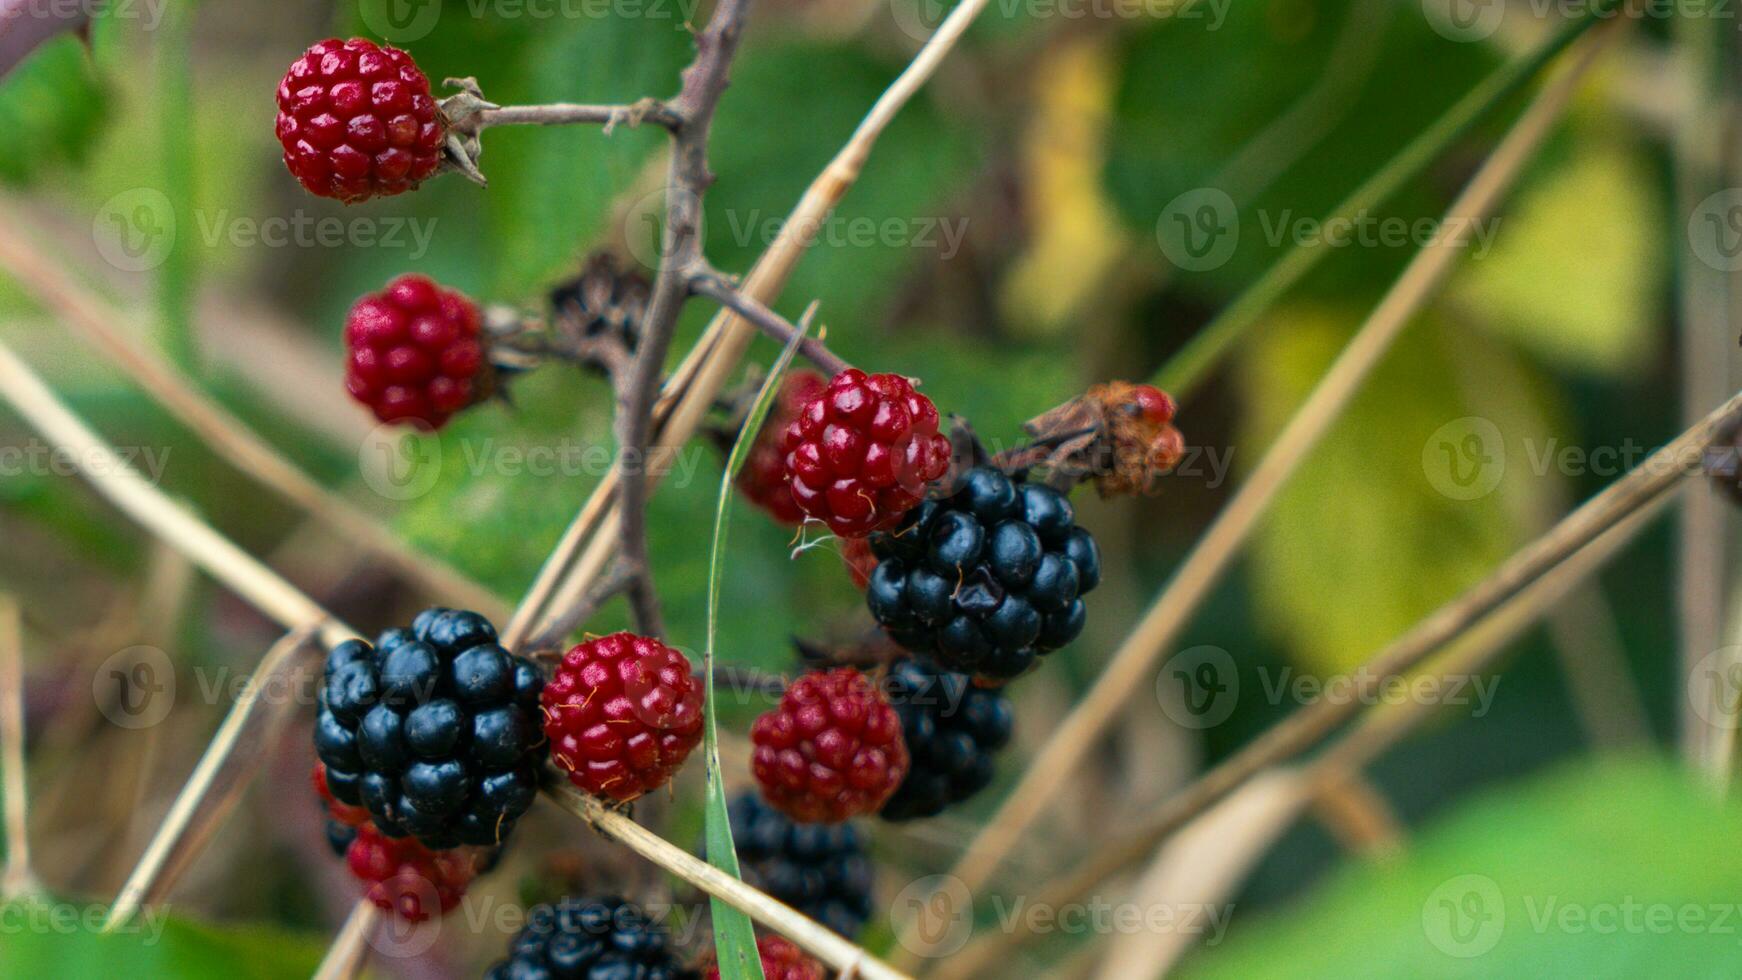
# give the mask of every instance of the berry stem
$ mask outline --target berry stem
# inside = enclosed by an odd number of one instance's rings
[[[28,839],[28,813],[24,743],[24,704],[21,621],[19,607],[10,595],[0,594],[0,794],[4,799],[4,837],[7,854],[4,870],[0,875],[0,902],[35,894],[41,890],[32,873]]]
[[[741,316],[765,334],[783,345],[790,342],[798,332],[794,324],[758,300],[735,287],[727,276],[710,267],[690,274],[688,287],[692,293],[712,299]],[[852,366],[833,352],[817,337],[808,337],[799,342],[799,352],[831,377]]]
[[[478,110],[473,125],[476,131],[504,125],[543,125],[602,124],[607,132],[619,125],[635,127],[646,121],[676,131],[685,122],[681,115],[664,102],[650,98],[631,104],[588,104],[558,103],[518,106],[497,106]]]
[[[778,239],[761,255],[744,280],[742,292],[764,303],[775,301],[804,252],[813,244],[825,218],[857,182],[864,165],[888,125],[925,85],[990,0],[966,0],[954,7],[892,84],[883,92],[827,166],[815,177],[781,225]],[[616,551],[614,540],[596,533],[611,520],[624,473],[614,465],[575,516],[545,563],[503,636],[524,637],[555,609],[584,595]],[[661,446],[681,446],[694,433],[742,357],[750,339],[748,321],[733,311],[720,311],[667,382],[655,406]]]

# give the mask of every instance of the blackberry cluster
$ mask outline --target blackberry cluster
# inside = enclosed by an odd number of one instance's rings
[[[852,823],[828,824],[799,824],[764,802],[752,791],[736,798],[729,809],[735,845],[746,881],[850,940],[856,936],[872,914],[873,875],[865,835]]]
[[[528,912],[527,923],[511,943],[509,956],[488,969],[485,980],[550,980],[557,977],[578,980],[697,980],[699,972],[685,967],[671,949],[669,936],[663,927],[651,921],[638,907],[617,897],[585,899],[566,898],[553,905],[538,905]]]
[[[413,836],[432,849],[499,844],[534,800],[543,739],[538,722],[543,677],[531,662],[503,650],[489,621],[475,613],[437,608],[418,614],[410,630],[392,629],[379,636],[375,647],[357,639],[336,646],[327,658],[314,739],[331,794],[340,802],[366,807],[375,826],[389,837]]]
[[[871,536],[871,545],[880,562],[869,583],[866,600],[873,615],[895,641],[912,652],[931,656],[948,669],[995,679],[1010,679],[1026,671],[1038,657],[1073,641],[1083,629],[1087,610],[1081,596],[1099,584],[1099,550],[1088,532],[1074,523],[1074,511],[1066,497],[1051,488],[1012,479],[991,466],[970,470],[957,493],[944,500],[928,500],[907,513],[893,530]]]
[[[995,690],[974,686],[968,676],[941,669],[920,660],[905,658],[892,665],[888,678],[890,699],[901,719],[903,733],[912,761],[907,776],[879,813],[891,822],[934,816],[950,805],[968,799],[986,787],[994,776],[993,754],[1007,745],[1013,729],[1013,713],[1009,700]]]

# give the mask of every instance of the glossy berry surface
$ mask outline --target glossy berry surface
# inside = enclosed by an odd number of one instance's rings
[[[943,501],[927,501],[909,513],[895,530],[872,537],[871,546],[881,560],[867,587],[867,603],[874,617],[897,643],[952,670],[998,679],[1014,678],[1032,666],[1038,657],[1067,644],[1081,633],[1087,614],[1082,597],[1099,583],[1100,555],[1091,534],[1075,524],[1074,510],[1064,495],[1044,486],[1013,480],[991,466],[970,470],[957,493]]]
[[[752,728],[752,770],[768,802],[797,820],[809,822],[835,822],[876,811],[905,777],[909,762],[897,714],[866,676],[851,667],[803,675],[788,687],[777,707],[758,718]]]
[[[284,164],[303,187],[315,195],[351,203],[410,190],[435,173],[441,161],[443,126],[426,77],[407,52],[360,38],[323,40],[312,46],[290,65],[278,88],[275,133],[282,147]]]
[[[756,946],[765,980],[824,980],[826,974],[821,964],[807,956],[798,946],[781,936],[773,934],[758,935]],[[709,953],[703,973],[704,980],[721,980],[721,973],[713,954]]]
[[[821,824],[797,822],[767,804],[753,792],[736,797],[729,808],[734,841],[746,881],[847,938],[854,939],[872,914],[874,876],[865,833],[853,823]]]
[[[702,739],[702,687],[693,676],[691,664],[682,653],[652,638],[623,632],[582,642],[567,652],[541,696],[545,731],[553,758],[575,785],[591,793],[620,801],[629,801],[666,783]]]
[[[484,976],[489,980],[696,980],[699,972],[684,967],[672,949],[666,928],[650,920],[638,907],[615,896],[589,899],[566,898],[555,904],[536,905],[527,912],[526,924],[511,942],[509,956],[490,967]]]
[[[950,444],[938,431],[939,415],[931,400],[916,392],[908,379],[894,374],[868,375],[854,368],[837,373],[826,388],[805,403],[782,437],[785,469],[792,499],[805,515],[820,521],[841,537],[859,537],[892,525],[923,499],[928,484],[942,477],[949,467]]]
[[[497,645],[495,628],[478,613],[433,608],[418,615],[410,630],[394,629],[381,634],[374,647],[357,639],[335,646],[326,660],[314,741],[332,796],[342,803],[366,808],[374,825],[387,837],[415,836],[431,849],[500,844],[534,799],[544,742],[537,721],[543,677],[534,665]]]
[[[878,814],[886,820],[898,821],[935,816],[951,805],[969,799],[990,784],[995,773],[994,755],[1008,744],[1013,730],[1013,712],[1009,700],[996,690],[975,686],[968,676],[938,668],[922,660],[905,657],[891,666],[887,685],[890,701],[899,715],[911,761],[908,775]]]
[[[461,901],[469,884],[480,871],[483,858],[474,849],[431,850],[412,838],[391,838],[381,833],[373,824],[366,823],[357,828],[345,855],[348,868],[354,876],[368,885],[366,896],[376,906],[409,922],[422,922],[452,911]]]
[[[356,837],[358,828],[368,822],[369,814],[365,808],[340,802],[331,793],[327,785],[325,766],[317,762],[313,770],[311,779],[322,803],[325,816],[325,835],[330,848],[341,858],[346,857],[348,849]]]
[[[802,369],[792,371],[783,379],[780,392],[753,444],[735,480],[736,487],[744,497],[782,524],[797,525],[803,522],[805,513],[794,500],[786,477],[784,441],[786,431],[808,403],[818,397],[828,387],[828,381],[817,372]]]
[[[441,288],[425,276],[408,274],[394,279],[382,291],[364,296],[353,305],[346,322],[344,337],[347,352],[346,389],[352,398],[368,407],[384,423],[418,423],[433,429],[443,426],[453,414],[490,394],[491,374],[481,333],[479,310],[471,300],[457,291]]]

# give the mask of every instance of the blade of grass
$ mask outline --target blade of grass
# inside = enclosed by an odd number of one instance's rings
[[[1350,219],[1383,203],[1471,130],[1473,125],[1522,88],[1575,39],[1607,17],[1602,15],[1617,0],[1604,0],[1556,32],[1536,51],[1502,65],[1454,104],[1343,200],[1324,220]],[[1183,402],[1241,337],[1259,322],[1264,313],[1334,250],[1298,242],[1156,371],[1152,382]]]
[[[708,580],[707,621],[703,662],[704,692],[704,749],[707,773],[705,823],[706,853],[708,862],[734,877],[741,877],[725,798],[718,751],[717,716],[714,688],[714,658],[724,553],[734,481],[778,393],[779,384],[809,330],[816,307],[814,302],[797,324],[798,329],[774,363],[762,385],[726,462],[717,501]],[[764,980],[753,927],[749,917],[718,898],[709,898],[715,934],[715,947],[722,980]]]
[[[193,304],[196,270],[196,239],[194,235],[193,119],[190,60],[190,38],[194,4],[190,3],[169,4],[160,28],[155,34],[155,62],[163,191],[172,211],[168,217],[172,230],[179,224],[183,233],[174,238],[156,277],[156,301],[161,341],[172,362],[197,376],[198,353],[193,331]]]

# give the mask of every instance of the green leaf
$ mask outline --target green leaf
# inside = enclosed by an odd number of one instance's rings
[[[708,580],[708,617],[703,662],[705,701],[704,749],[707,771],[705,810],[706,855],[710,863],[736,878],[741,875],[733,841],[718,752],[717,721],[714,692],[714,664],[721,582],[724,576],[724,555],[734,481],[780,391],[780,384],[811,324],[808,315],[767,374],[728,458],[717,501]],[[753,925],[744,913],[717,898],[710,898],[716,949],[722,980],[764,980]]]
[[[297,936],[271,929],[250,927],[217,927],[167,915],[165,908],[147,909],[120,931],[111,935],[98,934],[105,910],[98,906],[46,900],[0,905],[0,922],[6,923],[5,953],[0,958],[0,978],[20,978],[125,976],[265,980],[300,980],[311,975],[321,960],[327,941]]]
[[[1515,204],[1488,226],[1494,231],[1491,252],[1478,243],[1447,290],[1447,302],[1474,316],[1488,328],[1556,364],[1575,370],[1612,374],[1629,373],[1649,357],[1656,340],[1654,312],[1668,272],[1668,244],[1662,231],[1668,224],[1654,169],[1637,145],[1618,132],[1577,130],[1573,149],[1521,191]]]
[[[1446,441],[1462,454],[1463,438],[1477,424],[1458,422],[1473,415],[1458,386],[1459,370],[1471,370],[1431,320],[1412,323],[1330,431],[1286,484],[1256,534],[1249,568],[1262,624],[1283,642],[1300,665],[1326,674],[1344,671],[1487,573],[1514,548],[1514,536],[1500,483],[1464,482],[1490,446],[1452,460],[1458,469],[1448,470],[1434,441]],[[1351,310],[1291,308],[1275,313],[1265,343],[1249,349],[1238,374],[1247,408],[1236,446],[1268,447],[1317,382],[1360,316]],[[1524,482],[1530,457],[1522,451],[1503,460],[1494,479],[1515,476],[1511,491],[1542,492],[1543,480]],[[1495,432],[1529,435],[1486,407],[1481,412]],[[1246,470],[1256,465],[1261,448],[1233,461]],[[1492,471],[1482,468],[1475,476],[1486,481]]]
[[[43,44],[0,82],[0,133],[6,133],[6,151],[0,154],[0,181],[22,185],[34,183],[58,166],[83,163],[102,126],[108,110],[108,98],[80,39],[64,34]]]
[[[1742,813],[1735,802],[1723,802],[1664,759],[1611,759],[1584,763],[1474,799],[1412,838],[1405,854],[1380,862],[1349,864],[1313,893],[1287,910],[1245,922],[1237,912],[1227,941],[1199,949],[1177,974],[1192,980],[1350,976],[1469,977],[1721,977],[1735,972],[1742,854],[1733,844],[1742,828]]]

